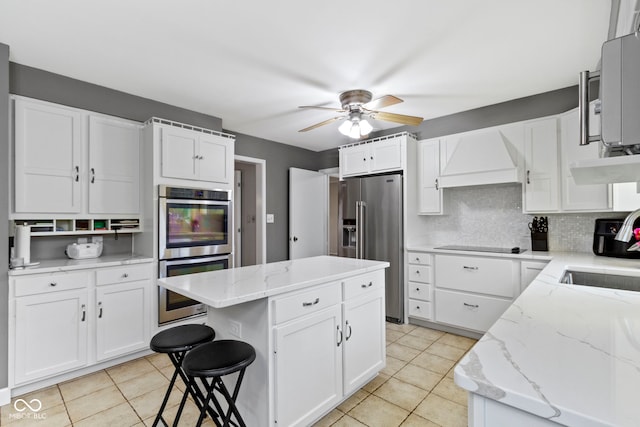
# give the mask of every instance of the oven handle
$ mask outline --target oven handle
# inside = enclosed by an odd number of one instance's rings
[[[167,204],[178,204],[201,205],[217,205],[230,206],[232,200],[212,200],[190,199],[174,199],[160,198],[161,201]]]
[[[167,260],[159,260],[159,267],[160,273],[159,278],[163,278],[167,277],[162,273],[166,271],[166,267],[177,265],[197,264],[210,262],[215,261],[226,260],[231,262],[231,254],[226,254],[228,255],[223,255],[210,257],[188,258],[175,259]]]

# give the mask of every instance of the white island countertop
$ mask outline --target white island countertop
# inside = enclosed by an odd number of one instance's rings
[[[332,281],[338,281],[352,276],[382,269],[389,266],[388,262],[373,261],[329,256],[320,256],[307,258],[195,274],[171,277],[157,280],[159,285],[215,308],[221,308],[280,294]]]
[[[590,255],[555,254],[552,261],[465,356],[455,368],[455,382],[468,391],[562,424],[576,426],[640,426],[640,405],[637,400],[640,389],[640,292],[624,291],[583,286],[559,284],[559,280],[565,268],[594,272],[640,276],[640,260],[628,260],[598,257]]]

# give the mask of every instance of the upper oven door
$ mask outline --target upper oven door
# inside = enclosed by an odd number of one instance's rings
[[[159,259],[167,259],[220,254],[228,254],[232,252],[232,234],[231,201],[192,200],[159,198]]]

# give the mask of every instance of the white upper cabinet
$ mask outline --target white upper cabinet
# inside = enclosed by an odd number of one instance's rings
[[[418,165],[418,214],[442,214],[442,191],[439,187],[438,181],[440,172],[440,139],[431,139],[429,140],[423,140],[418,142],[418,153],[417,157]]]
[[[91,113],[86,111],[22,97],[14,97],[14,149],[15,155],[13,196],[13,216],[25,218],[29,214],[57,215],[61,214],[106,215],[135,215],[139,213],[140,153],[141,124],[119,118]]]
[[[560,116],[561,136],[560,142],[561,152],[561,173],[562,211],[599,211],[611,209],[610,185],[606,184],[577,185],[571,173],[569,166],[570,162],[599,158],[598,144],[594,143],[584,146],[579,146],[579,131],[578,110],[574,109]]]
[[[139,212],[140,162],[139,158],[140,148],[140,125],[120,120],[95,116],[89,116],[89,213],[119,214],[135,214]]]
[[[82,209],[81,195],[82,191],[81,176],[83,164],[82,159],[82,114],[77,110],[48,103],[20,98],[15,100],[14,109],[15,150],[14,211],[29,213],[80,213]]]
[[[233,139],[223,136],[169,126],[163,126],[161,130],[162,149],[161,172],[162,177],[204,181],[228,184],[230,182],[233,170]]]
[[[536,213],[541,212],[553,212],[558,211],[560,206],[559,187],[558,148],[558,121],[557,117],[552,117],[525,123],[525,181],[523,185],[524,200],[523,207],[524,212]]]
[[[345,177],[387,172],[404,169],[406,162],[406,150],[407,134],[402,134],[365,141],[357,144],[340,147],[340,178]]]

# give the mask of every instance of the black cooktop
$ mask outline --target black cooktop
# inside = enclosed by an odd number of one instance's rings
[[[526,251],[526,249],[522,249],[518,247],[505,248],[501,247],[470,246],[458,245],[448,245],[444,246],[433,248],[435,249],[452,250],[464,251],[485,252],[498,253],[517,254],[522,253]]]

